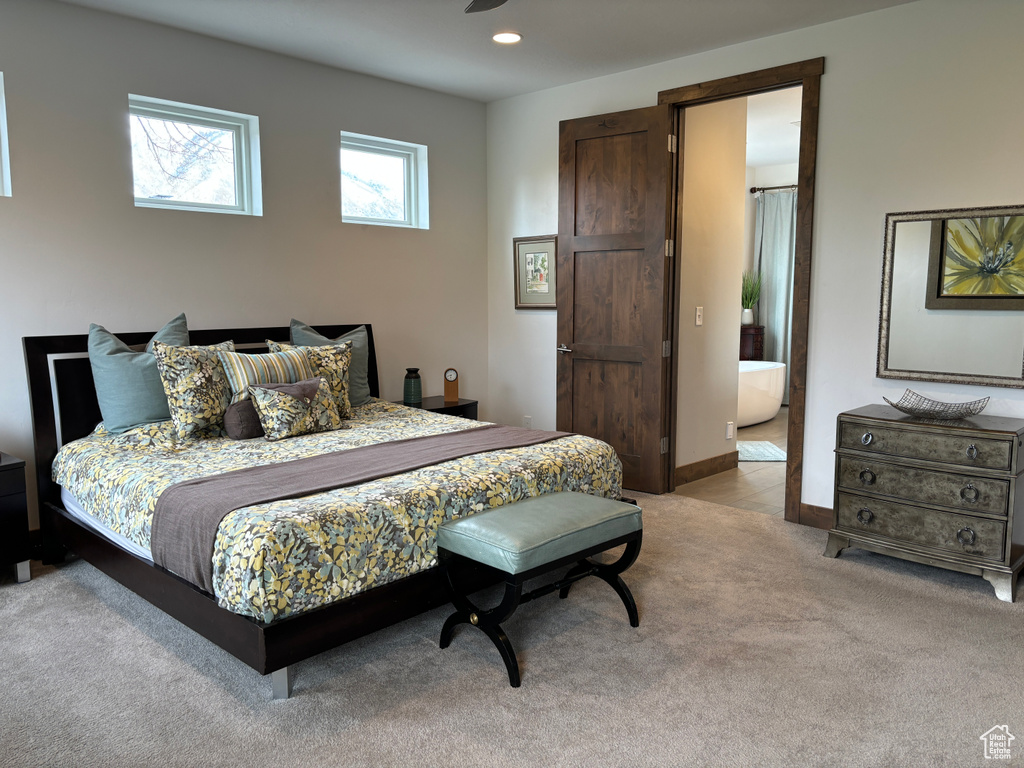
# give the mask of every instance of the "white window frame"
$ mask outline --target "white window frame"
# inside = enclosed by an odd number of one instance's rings
[[[344,200],[342,191],[341,210],[343,223],[353,223],[406,228],[429,229],[429,196],[427,146],[423,145],[342,131],[341,136],[341,150],[347,149],[387,156],[396,156],[405,159],[405,203],[406,219],[400,220],[348,215],[344,213]],[[340,165],[340,155],[339,151],[339,184],[341,184]]]
[[[10,172],[10,164],[6,107],[3,74],[0,71],[0,196],[8,197],[12,196],[12,190]]]
[[[263,214],[262,203],[259,127],[259,117],[213,108],[192,105],[133,94],[129,94],[129,121],[134,115],[229,130],[234,133],[234,158],[236,202],[234,206],[211,203],[135,197],[135,207],[212,212],[259,216]]]

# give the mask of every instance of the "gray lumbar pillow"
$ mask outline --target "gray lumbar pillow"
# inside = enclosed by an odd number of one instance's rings
[[[251,398],[246,399],[232,404],[227,407],[224,417],[225,429],[228,437],[235,440],[251,439],[264,436],[265,434],[253,402]],[[274,385],[262,385],[268,387]]]
[[[154,339],[175,346],[189,346],[189,338],[185,314],[180,314],[165,325],[151,340],[144,351],[135,351],[100,325],[92,324],[89,329],[88,350],[98,401],[105,428],[111,432],[120,433],[136,426],[170,419],[168,403],[152,349]]]
[[[371,395],[368,380],[369,355],[368,338],[365,326],[360,326],[354,330],[335,339],[326,338],[308,325],[292,318],[290,326],[291,343],[297,346],[321,346],[342,343],[346,341],[352,341],[352,355],[349,370],[349,398],[351,406],[359,406],[371,401]]]

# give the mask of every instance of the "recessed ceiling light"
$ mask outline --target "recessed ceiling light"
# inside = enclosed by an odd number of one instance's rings
[[[502,44],[511,44],[518,43],[523,38],[520,34],[513,32],[503,32],[494,35],[492,38],[495,42]]]

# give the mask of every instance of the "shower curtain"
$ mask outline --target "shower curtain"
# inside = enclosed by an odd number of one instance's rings
[[[765,326],[764,359],[785,363],[787,367],[783,403],[788,404],[789,385],[793,279],[795,252],[796,205],[796,188],[759,191],[756,200],[755,245],[757,249],[756,262],[762,276],[762,290],[758,305],[758,324]]]

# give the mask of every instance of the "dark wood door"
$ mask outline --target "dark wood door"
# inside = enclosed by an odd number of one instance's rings
[[[671,490],[673,452],[672,415],[673,279],[670,243],[675,141],[671,107],[666,105],[560,122],[559,219],[557,266],[558,353],[557,429],[594,436],[614,446],[623,464],[625,488],[659,494]]]

